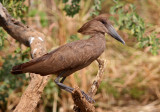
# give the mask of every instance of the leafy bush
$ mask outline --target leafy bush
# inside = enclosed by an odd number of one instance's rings
[[[24,62],[20,60],[19,57],[20,56],[14,56],[8,55],[7,57],[3,58],[4,60],[4,62],[1,68],[0,69],[0,107],[2,108],[6,108],[6,106],[8,99],[7,99],[9,95],[13,93],[13,91],[14,91],[23,87],[22,85],[23,85],[28,82],[26,76],[25,78],[25,74],[20,74],[22,75],[15,76],[10,73],[10,71],[13,66],[19,64],[17,63],[21,63]],[[23,60],[26,61],[28,60]]]
[[[125,4],[116,0],[116,4],[111,8],[110,12],[113,16],[114,15],[118,16],[118,21],[117,18],[111,17],[111,20],[113,20],[115,25],[120,29],[118,30],[124,30],[125,28],[125,32],[127,29],[128,34],[131,35],[132,35],[137,38],[139,46],[139,47],[143,48],[146,47],[150,47],[150,52],[154,55],[158,54],[158,50],[160,49],[160,42],[158,38],[156,37],[156,33],[155,31],[151,31],[150,34],[146,35],[146,30],[148,26],[146,25],[144,21],[136,12],[136,7],[132,4]]]
[[[28,8],[26,5],[24,5],[25,0],[0,0],[0,1],[3,5],[6,9],[7,7],[7,9],[11,14],[14,18],[20,18],[22,21],[25,16],[26,16],[25,13],[27,12]]]
[[[92,7],[93,11],[91,12],[91,16],[93,16],[96,15],[94,16],[99,15],[99,11],[100,13],[102,2],[105,0],[94,0],[94,5]]]
[[[68,2],[68,0],[63,0],[63,3],[65,3],[64,11],[65,11],[67,15],[72,17],[79,12],[80,8],[80,4],[79,6],[80,0],[72,0],[71,3],[72,4],[67,4]]]
[[[26,23],[25,22],[24,20],[23,20],[26,15],[24,14],[27,12],[28,8],[25,4],[24,6],[24,1],[26,0],[20,0],[22,1],[16,0],[0,0],[0,1],[3,5],[6,9],[7,7],[7,9],[11,15],[15,18],[20,18],[22,22]],[[4,45],[5,37],[6,39],[7,35],[6,37],[7,33],[5,33],[3,29],[1,27],[0,29],[0,49],[2,49]]]

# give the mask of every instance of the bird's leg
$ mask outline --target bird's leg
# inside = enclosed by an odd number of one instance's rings
[[[55,82],[60,88],[65,90],[66,91],[70,92],[70,94],[73,90],[74,89],[63,84],[64,81],[66,77],[63,77],[61,81],[58,80],[62,77],[63,73],[59,75],[55,80]]]
[[[59,82],[62,83],[63,83],[66,78],[67,77],[63,77],[61,81]]]
[[[63,74],[60,74],[55,80],[55,82],[60,88],[65,90],[66,91],[70,93],[73,93],[71,92],[75,89],[73,88],[72,88],[63,84],[63,83],[66,78],[67,77],[63,77],[61,81],[58,80],[62,77]],[[88,101],[91,103],[95,102],[92,98],[87,95],[84,91],[81,91],[82,94],[86,99]]]

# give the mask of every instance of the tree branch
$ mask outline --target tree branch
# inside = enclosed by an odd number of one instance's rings
[[[15,39],[26,46],[31,48],[31,54],[32,58],[36,58],[46,53],[46,51],[45,38],[43,34],[25,25],[11,17],[6,8],[2,6],[1,2],[0,4],[0,27],[3,27],[5,31],[9,34]],[[37,74],[30,74],[31,76],[31,80],[27,88],[23,94],[19,103],[15,109],[14,112],[31,112],[35,109],[37,105],[39,100],[40,100],[41,94],[48,81],[48,76],[41,76]]]
[[[75,112],[95,112],[95,108],[93,104],[89,103],[83,96],[82,93],[81,93],[79,88],[75,88],[75,89],[72,94],[73,102],[74,100],[75,105],[73,109]],[[92,85],[89,91],[88,95],[93,98],[97,91],[102,80],[105,68],[105,61],[100,59],[97,59],[97,61],[99,64],[99,70],[97,74],[96,79],[94,80]]]

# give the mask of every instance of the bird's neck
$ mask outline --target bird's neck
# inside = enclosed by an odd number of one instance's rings
[[[98,32],[100,33],[96,33],[92,35],[90,39],[93,39],[99,41],[105,41],[103,42],[107,41],[105,39],[105,33],[104,33]]]
[[[92,36],[92,37],[88,39],[88,42],[94,43],[95,46],[101,46],[102,49],[105,49],[106,43],[105,34],[101,33],[97,33],[93,35]]]
[[[106,47],[106,43],[105,36],[103,33],[97,33],[94,35],[90,38],[89,38],[87,42],[92,44],[92,48],[96,56],[99,57],[104,51]]]

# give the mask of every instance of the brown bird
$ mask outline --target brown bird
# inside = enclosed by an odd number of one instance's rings
[[[106,46],[105,33],[109,34],[112,37],[124,44],[126,44],[125,43],[110,23],[107,18],[107,14],[103,14],[96,17],[83,25],[78,31],[79,33],[92,36],[88,39],[84,40],[80,40],[66,44],[38,58],[36,58],[30,61],[13,67],[11,73],[14,74],[28,73],[26,72],[39,74],[43,76],[51,74],[55,74],[59,76],[55,79],[55,83],[62,89],[71,93],[74,89],[63,84],[63,82],[67,76],[68,76],[80,69],[84,68],[89,65],[101,55],[104,51]],[[85,98],[90,102],[94,102],[94,100],[88,96],[82,91],[81,91]],[[59,81],[61,77],[62,77],[62,81]]]

